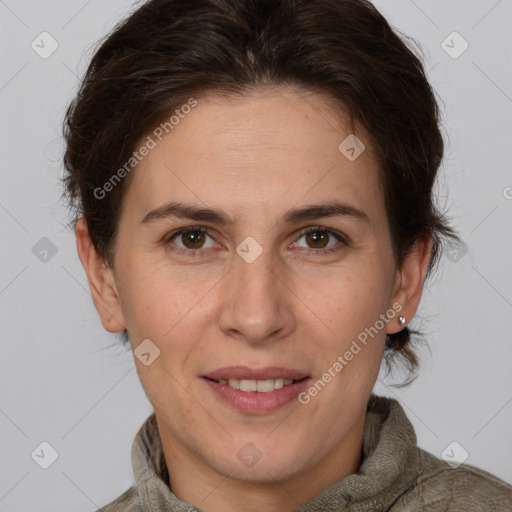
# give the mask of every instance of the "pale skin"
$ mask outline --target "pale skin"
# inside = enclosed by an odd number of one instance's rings
[[[199,97],[197,106],[139,163],[124,197],[113,268],[107,266],[92,244],[83,217],[76,225],[77,249],[90,284],[92,296],[105,330],[115,333],[127,328],[133,350],[146,338],[159,347],[161,354],[149,367],[134,358],[141,383],[155,411],[173,492],[178,498],[207,512],[255,511],[262,512],[289,512],[359,468],[366,406],[382,361],[386,333],[399,332],[398,313],[306,406],[295,400],[268,414],[241,413],[215,395],[201,378],[206,372],[234,364],[256,368],[279,366],[301,370],[315,382],[347,349],[360,332],[371,325],[396,302],[402,306],[399,314],[412,319],[420,300],[431,250],[431,239],[420,239],[399,269],[394,259],[385,207],[370,140],[360,128],[357,133],[368,149],[351,162],[337,148],[350,132],[321,96],[281,87],[237,98]],[[150,211],[172,201],[221,211],[233,222],[226,225],[171,216],[141,223]],[[321,204],[340,201],[365,213],[367,220],[350,215],[306,219],[292,224],[283,222],[286,211]],[[246,237],[253,237],[263,252],[250,264],[235,251]],[[261,452],[261,458],[252,468],[244,465],[236,453],[250,442]],[[184,235],[169,239],[178,228],[205,227],[202,244]],[[301,229],[318,226],[323,239],[299,233]],[[348,245],[338,240],[333,232],[346,237]],[[337,250],[322,254],[322,248]]]

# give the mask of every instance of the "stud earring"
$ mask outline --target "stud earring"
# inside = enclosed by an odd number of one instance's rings
[[[399,316],[398,319],[398,321],[401,327],[403,327],[406,323],[406,317],[404,316]]]

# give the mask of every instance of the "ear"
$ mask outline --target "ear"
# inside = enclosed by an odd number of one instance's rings
[[[75,227],[75,231],[78,254],[87,276],[94,304],[99,315],[103,326],[106,330],[113,333],[121,331],[125,329],[125,324],[121,309],[112,269],[107,266],[105,261],[97,252],[90,238],[88,228],[83,216],[78,221]]]
[[[410,252],[405,258],[401,268],[397,272],[395,283],[395,287],[392,300],[392,304],[399,303],[401,307],[393,322],[388,322],[386,330],[387,334],[395,334],[404,328],[398,322],[398,316],[404,316],[407,324],[414,317],[420,302],[427,270],[431,258],[432,240],[430,236],[417,241]]]

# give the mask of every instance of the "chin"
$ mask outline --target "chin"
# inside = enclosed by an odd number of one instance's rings
[[[260,484],[269,484],[284,481],[306,470],[309,465],[305,459],[304,449],[299,446],[294,450],[290,447],[283,447],[283,443],[273,447],[269,442],[264,446],[264,438],[260,443],[248,441],[237,442],[236,445],[242,448],[235,450],[231,449],[235,443],[231,444],[230,449],[225,451],[229,456],[213,456],[206,461],[213,470],[232,480],[249,483]],[[300,460],[296,457],[300,453]]]
[[[303,468],[290,464],[289,458],[284,457],[278,461],[267,461],[266,463],[261,460],[251,468],[238,464],[230,464],[223,468],[214,468],[220,473],[232,480],[246,483],[267,485],[285,481],[303,470]]]

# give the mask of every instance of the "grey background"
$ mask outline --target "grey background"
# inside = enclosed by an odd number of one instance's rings
[[[92,303],[84,271],[77,257],[73,232],[66,228],[70,216],[59,201],[62,146],[60,131],[63,114],[98,39],[132,8],[133,3],[120,0],[47,0],[0,0],[0,107],[1,111],[0,264],[0,332],[2,343],[0,367],[0,512],[90,512],[121,494],[134,482],[129,454],[134,434],[153,410],[139,385],[131,353],[125,354],[116,337],[103,330]],[[389,388],[390,380],[379,380],[376,391],[399,399],[415,427],[420,445],[438,456],[455,440],[454,455],[460,457],[462,448],[468,452],[467,462],[487,470],[511,483],[512,479],[512,375],[511,368],[512,271],[510,265],[512,204],[511,141],[512,101],[512,0],[380,0],[375,2],[394,26],[422,43],[430,80],[443,100],[447,150],[439,183],[440,205],[447,208],[470,250],[465,254],[457,247],[442,259],[438,272],[428,284],[414,325],[425,329],[429,348],[422,351],[423,368],[419,378],[408,389]],[[58,452],[58,459],[47,469],[42,469],[30,455],[45,440]],[[468,50],[454,60],[440,45],[455,30],[470,44]],[[58,42],[58,49],[45,60],[30,47],[44,30]],[[452,54],[462,48],[460,39],[447,39]]]

